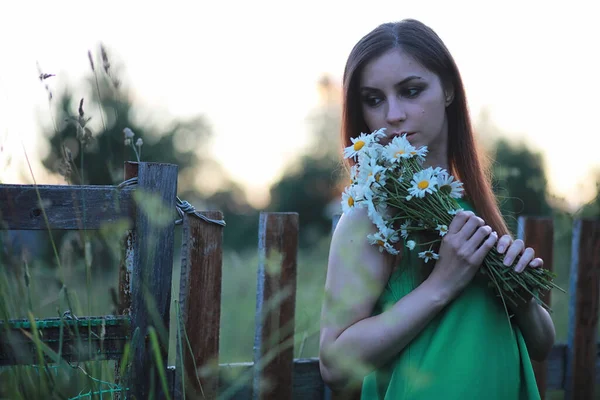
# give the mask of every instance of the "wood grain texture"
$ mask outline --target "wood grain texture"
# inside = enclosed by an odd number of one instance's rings
[[[218,362],[221,304],[223,227],[186,214],[183,216],[180,293],[179,298],[181,329],[186,331],[193,354],[190,354],[184,332],[178,330],[178,349],[176,357],[175,399],[184,399],[182,387],[186,384],[186,398],[201,398],[209,400],[216,399],[218,394]],[[209,218],[220,220],[224,218],[221,211],[210,211],[201,213]],[[181,368],[182,363],[185,367],[185,374]]]
[[[40,320],[36,320],[36,326],[43,343],[58,354],[61,347],[61,355],[64,360],[71,362],[91,360],[117,360],[121,357],[124,345],[129,338],[130,321],[128,317],[111,317],[79,317],[78,319],[52,318]],[[0,320],[0,366],[23,364],[26,365],[35,364],[39,361],[36,356],[36,347],[31,338],[31,325],[29,320],[9,320],[8,324]],[[53,362],[50,358],[46,357],[47,362]],[[62,345],[60,339],[63,330]]]
[[[295,359],[292,366],[292,370],[293,378],[291,386],[291,399],[296,400],[321,400],[325,398],[324,396],[325,387],[320,375],[318,358],[308,358],[304,359]],[[228,398],[239,400],[248,400],[253,399],[253,387],[250,381],[247,377],[251,377],[254,366],[254,362],[241,363],[220,364],[220,393]]]
[[[148,398],[152,381],[156,382],[156,390],[160,399],[165,395],[158,384],[159,380],[158,367],[165,370],[168,352],[168,331],[170,310],[174,241],[174,222],[176,218],[175,200],[177,191],[177,166],[172,164],[150,163],[138,163],[138,183],[136,189],[136,214],[135,223],[136,239],[134,243],[133,262],[133,271],[131,279],[131,320],[133,329],[139,330],[139,340],[133,344],[132,369],[128,385],[131,389],[131,394],[140,399]],[[155,361],[148,335],[151,326],[157,330],[163,366]]]
[[[526,247],[534,248],[536,257],[541,257],[544,261],[544,268],[553,272],[554,227],[552,218],[546,217],[519,217],[518,224],[519,239],[523,240]],[[532,363],[541,400],[546,398],[545,392],[547,388],[548,362],[538,362],[532,360]],[[541,295],[541,300],[546,304],[551,305],[551,292],[549,291]]]
[[[597,378],[596,366],[598,357],[597,338],[597,328],[599,311],[600,287],[600,220],[584,219],[582,220],[575,220],[573,229],[572,256],[570,279],[569,320],[567,350],[567,369],[565,389],[565,398],[569,400],[586,399],[592,399],[595,395],[595,385]]]
[[[0,230],[44,230],[48,229],[65,230],[91,230],[100,229],[103,225],[116,222],[122,219],[130,219],[133,214],[133,207],[132,188],[118,189],[114,186],[26,185],[2,185],[0,187]],[[44,217],[45,212],[48,222]]]
[[[298,242],[298,213],[261,213],[259,224],[259,256],[254,353],[253,399],[269,399],[286,400],[292,397],[293,340],[294,336]]]

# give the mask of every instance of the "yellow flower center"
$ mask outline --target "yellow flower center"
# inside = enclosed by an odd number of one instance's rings
[[[365,144],[365,142],[361,140],[354,143],[353,148],[355,151],[359,151]]]
[[[396,152],[394,156],[397,158],[400,158],[404,153],[405,155],[405,151],[404,150],[400,150]]]
[[[379,182],[380,178],[380,173],[377,173],[375,176],[375,181]]]
[[[378,240],[377,243],[379,246],[384,246],[384,242],[382,240]]]
[[[417,186],[418,186],[419,189],[423,190],[429,187],[429,181],[427,180],[423,180],[419,182]]]
[[[349,207],[353,207],[354,203],[354,199],[352,197],[348,197],[348,198],[347,202]]]

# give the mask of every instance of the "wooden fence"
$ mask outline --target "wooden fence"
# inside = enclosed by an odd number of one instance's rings
[[[159,382],[159,375],[151,348],[151,332],[156,331],[163,361],[167,359],[174,239],[174,227],[171,210],[175,210],[177,166],[153,163],[127,163],[125,179],[137,177],[136,187],[0,185],[0,230],[99,229],[104,224],[128,217],[132,223],[127,235],[119,280],[119,316],[0,321],[0,366],[37,363],[35,347],[30,338],[33,323],[45,345],[56,351],[61,347],[61,356],[67,360],[119,360],[126,343],[132,343],[133,355],[130,372],[119,378],[136,398],[148,398],[150,381]],[[183,215],[180,296],[177,300],[180,320],[186,332],[178,331],[178,341],[184,345],[177,353],[176,368],[161,366],[168,378],[170,395],[177,399],[185,397],[181,389],[185,387],[187,398],[278,399],[358,399],[358,393],[331,393],[322,382],[317,358],[293,359],[299,222],[297,213],[261,213],[258,236],[259,265],[257,279],[257,294],[254,354],[252,363],[218,364],[223,227],[187,214]],[[543,398],[546,389],[564,389],[566,399],[593,399],[596,382],[600,381],[600,356],[597,329],[599,308],[600,256],[600,220],[576,220],[573,229],[572,256],[569,293],[569,323],[567,343],[556,344],[545,363],[535,363],[537,381]],[[546,268],[552,268],[553,222],[546,218],[520,218],[518,234],[544,258]],[[159,209],[144,206],[149,199],[160,199]],[[218,220],[222,218],[221,212],[203,212],[203,216]],[[225,378],[233,375],[243,377],[233,383]],[[188,340],[194,354],[186,351]]]

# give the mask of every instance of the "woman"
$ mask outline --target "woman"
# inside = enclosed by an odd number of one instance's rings
[[[384,143],[405,132],[412,146],[428,146],[426,165],[445,168],[463,182],[466,196],[460,201],[464,211],[456,214],[439,248],[439,260],[428,271],[411,252],[403,251],[396,258],[367,243],[367,234],[377,232],[364,208],[342,216],[332,237],[321,322],[320,366],[323,379],[334,391],[362,381],[362,399],[539,399],[530,359],[544,360],[554,343],[555,329],[549,314],[532,299],[510,310],[512,317],[509,325],[502,303],[487,286],[487,281],[477,273],[485,256],[494,246],[505,255],[505,264],[510,265],[520,255],[516,270],[540,267],[544,264],[521,240],[512,241],[498,208],[489,182],[477,153],[462,82],[454,60],[441,40],[430,28],[415,20],[380,25],[360,40],[350,54],[344,74],[343,143],[348,147],[352,136],[386,127]]]

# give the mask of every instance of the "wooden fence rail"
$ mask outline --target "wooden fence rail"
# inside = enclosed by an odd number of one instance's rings
[[[132,228],[127,234],[120,275],[120,316],[59,318],[34,321],[42,341],[67,360],[119,360],[126,342],[133,341],[134,356],[130,372],[121,378],[136,398],[147,398],[150,381],[159,382],[159,372],[150,347],[150,326],[157,332],[164,365],[160,366],[169,378],[169,389],[173,398],[290,399],[352,399],[359,395],[358,391],[340,394],[330,392],[320,377],[318,358],[293,359],[299,217],[296,213],[261,213],[258,236],[259,261],[253,363],[218,364],[219,332],[221,309],[222,246],[223,228],[187,214],[183,216],[180,295],[176,302],[178,346],[175,369],[166,366],[171,288],[177,166],[153,163],[127,163],[125,179],[137,177],[136,187],[0,185],[0,229],[16,230],[77,229],[99,229],[103,223],[129,218]],[[592,399],[600,376],[600,344],[597,339],[600,275],[600,220],[576,220],[573,227],[572,260],[570,271],[568,342],[556,344],[545,362],[534,364],[539,389],[543,399],[547,389],[565,390],[565,399]],[[36,350],[31,340],[32,320],[0,321],[0,366],[37,363]],[[553,268],[553,221],[547,218],[520,218],[518,235],[544,259],[546,268]],[[222,219],[221,212],[204,212],[205,217]],[[334,231],[337,221],[335,217],[332,227]],[[232,382],[230,376],[241,377]]]

